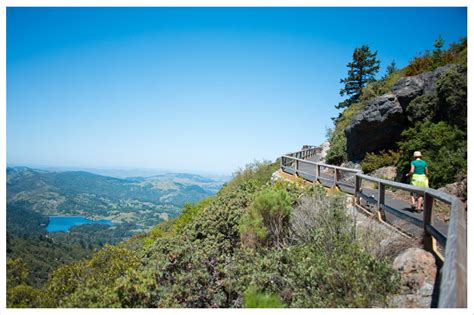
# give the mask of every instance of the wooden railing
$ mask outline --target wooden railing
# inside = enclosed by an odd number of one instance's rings
[[[319,154],[319,148],[315,146],[308,145],[304,145],[302,149],[302,150],[296,152],[290,153],[288,153],[288,156],[295,157],[293,158],[306,159],[312,157],[314,157],[318,152]]]
[[[318,154],[316,147],[309,146],[303,150],[281,156],[281,170],[287,173],[295,175],[313,183],[317,182],[326,187],[338,187],[343,191],[355,196],[356,204],[360,205],[361,198],[369,204],[374,205],[380,218],[384,219],[387,212],[418,227],[423,229],[423,244],[425,248],[440,256],[444,261],[441,271],[440,295],[438,304],[440,308],[467,307],[467,246],[466,215],[460,200],[448,194],[429,188],[423,188],[369,176],[364,174],[359,170],[305,160]],[[423,220],[408,215],[400,209],[389,206],[385,201],[387,187],[393,188],[424,195]],[[451,211],[447,235],[443,233],[433,225],[433,205],[435,200],[448,204]],[[363,180],[377,184],[377,198],[363,193],[362,184]],[[444,258],[436,249],[436,241],[444,247]]]

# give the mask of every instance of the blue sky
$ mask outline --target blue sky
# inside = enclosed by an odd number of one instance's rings
[[[7,164],[41,167],[137,168],[220,173],[230,173],[252,161],[265,159],[274,160],[281,154],[299,149],[304,144],[321,144],[325,139],[325,129],[332,126],[331,118],[339,113],[333,106],[341,101],[339,80],[347,75],[346,64],[350,61],[354,48],[364,44],[377,51],[382,64],[379,77],[393,59],[400,68],[404,66],[418,53],[431,48],[434,40],[441,33],[447,44],[467,35],[467,12],[465,8],[7,8]]]

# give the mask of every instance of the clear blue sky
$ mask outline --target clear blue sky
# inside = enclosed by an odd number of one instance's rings
[[[142,168],[229,173],[255,160],[268,159],[273,160],[283,153],[299,149],[302,144],[321,144],[325,139],[325,128],[333,126],[330,118],[338,115],[334,105],[341,101],[339,80],[347,75],[346,64],[350,61],[354,48],[364,44],[377,51],[382,64],[380,76],[393,59],[399,67],[405,66],[416,53],[432,48],[433,41],[441,33],[447,44],[467,35],[467,12],[465,8],[7,8],[7,165],[115,168]]]

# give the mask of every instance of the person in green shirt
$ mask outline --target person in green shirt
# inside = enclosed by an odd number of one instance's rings
[[[420,151],[415,151],[413,155],[414,160],[411,163],[411,167],[410,172],[406,175],[407,177],[411,176],[411,184],[415,186],[424,187],[429,187],[428,180],[429,173],[428,168],[426,161],[422,160],[422,155]],[[423,203],[423,196],[413,193],[411,197],[412,199],[412,205],[413,209],[416,205],[416,211],[420,213],[423,209],[422,205]],[[415,195],[419,195],[417,197],[417,206],[415,203]]]

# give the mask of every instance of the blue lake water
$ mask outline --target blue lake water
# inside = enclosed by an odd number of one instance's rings
[[[101,224],[112,225],[112,220],[90,220],[82,216],[49,216],[49,223],[46,228],[48,232],[67,232],[72,226],[84,224]]]

